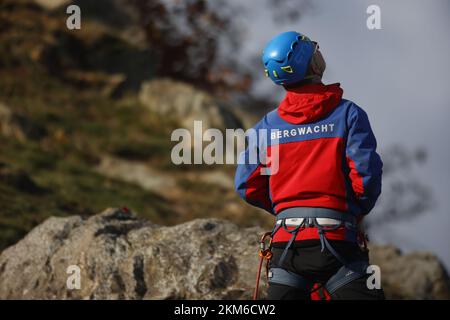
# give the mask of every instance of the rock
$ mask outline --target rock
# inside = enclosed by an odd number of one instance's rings
[[[380,265],[382,281],[386,294],[387,298],[394,299],[450,299],[450,280],[447,273],[442,264],[437,257],[428,252],[414,252],[402,255],[401,250],[389,245],[384,246],[372,246],[370,251],[371,255],[371,264]]]
[[[77,216],[66,218],[50,218],[30,232],[22,241],[4,251],[0,257],[0,299],[7,299],[157,299],[171,299],[176,298],[199,299],[250,298],[257,265],[257,239],[262,230],[254,228],[243,230],[228,222],[214,219],[201,219],[171,227],[158,226],[146,221],[139,220],[118,210],[110,209],[102,213],[85,220]],[[67,290],[66,283],[68,275],[65,270],[71,265],[77,265],[81,270],[81,290]]]
[[[156,193],[163,194],[170,193],[176,186],[176,179],[172,176],[153,169],[141,162],[129,161],[112,157],[106,156],[101,159],[100,163],[97,167],[98,172],[106,176],[135,184],[146,190],[152,191]]]
[[[125,160],[120,158],[109,156],[103,156],[95,170],[104,176],[136,184],[146,190],[166,196],[170,196],[177,192],[180,192],[176,176],[172,173],[164,173],[164,171],[156,170],[142,162]],[[195,182],[200,182],[216,186],[225,190],[231,190],[234,186],[233,176],[221,170],[210,170],[205,172],[189,171],[183,173],[182,178]]]
[[[142,104],[151,110],[164,116],[179,119],[183,127],[191,129],[194,121],[202,121],[204,130],[210,128],[215,128],[223,130],[227,128],[240,128],[243,126],[238,119],[233,113],[213,99],[209,94],[194,87],[188,84],[167,79],[155,80],[143,83],[139,95]]]
[[[221,170],[210,170],[205,172],[186,172],[184,177],[192,181],[200,182],[217,186],[225,190],[231,190],[234,188],[234,184],[233,175],[232,175]]]
[[[4,251],[0,256],[0,299],[174,299],[178,298],[193,299],[247,299],[251,297],[258,260],[258,238],[264,230],[254,227],[245,229],[223,220],[215,219],[199,219],[171,227],[156,225],[148,221],[138,219],[125,210],[109,209],[102,213],[86,219],[76,216],[65,218],[50,218],[34,229],[21,241]],[[398,298],[448,298],[450,289],[445,270],[435,257],[427,253],[414,253],[403,255],[391,247],[372,246],[373,261],[382,267],[382,278],[388,296]],[[80,289],[68,289],[66,285],[69,276],[68,267],[74,265],[80,268]],[[261,292],[263,298],[267,288],[263,274]]]

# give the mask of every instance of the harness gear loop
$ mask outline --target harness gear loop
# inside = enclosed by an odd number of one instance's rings
[[[265,259],[266,261],[266,278],[268,278],[268,265],[269,261],[272,257],[271,247],[272,243],[272,235],[276,232],[277,228],[276,230],[274,229],[273,231],[267,232],[261,237],[260,242],[260,249],[258,253],[259,257],[260,257],[257,274],[256,277],[256,281],[255,288],[253,294],[253,300],[257,300],[259,288],[259,284],[261,273],[262,265]],[[267,249],[266,246],[266,240],[269,236],[270,238],[269,243]]]

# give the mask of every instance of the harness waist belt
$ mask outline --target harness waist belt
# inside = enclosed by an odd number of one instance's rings
[[[290,219],[293,218],[325,218],[338,220],[356,225],[356,218],[352,215],[348,213],[343,212],[328,208],[314,207],[296,207],[292,208],[289,208],[282,211],[276,215],[276,220]]]
[[[341,224],[341,221],[339,220],[327,218],[316,218],[318,224],[322,226],[333,226]],[[286,218],[285,223],[286,226],[294,226],[301,225],[306,218]],[[276,221],[276,225],[282,223],[282,219]]]

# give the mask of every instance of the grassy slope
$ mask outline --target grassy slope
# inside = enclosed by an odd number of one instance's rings
[[[98,212],[109,206],[130,206],[141,214],[157,222],[165,222],[169,208],[167,203],[155,195],[145,191],[134,185],[102,177],[93,170],[99,156],[105,153],[116,153],[125,152],[157,164],[164,161],[160,154],[170,154],[170,148],[164,130],[160,129],[161,122],[141,108],[137,107],[132,99],[114,100],[97,96],[95,92],[79,92],[68,86],[60,86],[58,82],[44,76],[34,83],[27,79],[21,79],[10,74],[14,70],[2,70],[0,81],[2,102],[26,115],[34,125],[46,128],[47,136],[39,140],[28,139],[23,141],[0,136],[0,161],[15,169],[27,172],[36,184],[47,191],[42,194],[31,194],[0,181],[0,248],[14,242],[33,226],[48,216],[71,214],[90,214]],[[8,90],[23,92],[25,94],[8,94]]]
[[[2,23],[5,28],[1,35],[0,101],[16,112],[27,117],[33,125],[44,129],[48,132],[43,138],[20,140],[9,137],[0,136],[0,162],[12,169],[27,173],[34,182],[46,192],[33,193],[0,179],[0,249],[16,241],[35,225],[47,217],[54,215],[80,214],[87,215],[98,212],[109,206],[128,206],[156,222],[167,223],[171,211],[168,203],[163,199],[134,185],[103,177],[94,171],[93,167],[103,153],[123,154],[159,165],[167,161],[164,156],[170,154],[170,145],[167,139],[167,131],[175,124],[165,123],[139,106],[134,96],[126,95],[120,99],[112,99],[88,88],[80,89],[52,74],[33,54],[39,47],[59,40],[51,39],[60,35],[53,30],[59,22],[58,18],[47,16],[41,10],[24,2],[8,12],[2,6]],[[14,2],[8,1],[4,6]]]
[[[46,133],[43,137],[22,140],[0,135],[0,164],[27,174],[42,191],[38,193],[25,190],[0,178],[0,250],[17,241],[34,226],[50,216],[62,216],[75,214],[90,215],[112,206],[126,206],[157,223],[172,224],[198,217],[215,216],[234,219],[238,223],[249,225],[262,222],[269,225],[268,220],[257,210],[247,207],[244,215],[230,217],[224,207],[227,203],[237,201],[236,195],[230,190],[224,190],[216,186],[193,181],[179,181],[186,192],[183,197],[175,203],[132,184],[104,177],[93,170],[102,155],[109,154],[143,162],[182,177],[185,170],[209,170],[205,167],[181,168],[170,165],[170,132],[177,124],[161,118],[140,106],[134,93],[128,92],[118,99],[99,94],[98,88],[75,85],[53,70],[39,53],[47,47],[57,45],[63,41],[73,40],[74,35],[61,26],[62,16],[51,16],[24,1],[9,1],[4,2],[0,11],[1,30],[0,35],[0,101],[16,112],[27,117],[34,126],[45,129]],[[180,217],[176,212],[181,207],[187,213]],[[70,55],[63,52],[59,56],[65,57]],[[226,168],[230,176],[233,168]]]

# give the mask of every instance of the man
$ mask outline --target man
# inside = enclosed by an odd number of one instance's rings
[[[326,65],[317,44],[302,34],[292,31],[280,34],[271,40],[264,49],[262,57],[266,75],[276,84],[285,87],[286,96],[276,109],[269,113],[255,126],[255,130],[268,132],[266,139],[259,139],[241,155],[235,178],[235,188],[242,198],[251,204],[264,209],[275,216],[276,222],[272,234],[271,259],[269,265],[269,299],[309,299],[313,296],[335,299],[385,299],[382,289],[367,284],[369,275],[366,271],[369,265],[367,248],[359,226],[364,216],[370,212],[381,192],[382,161],[376,151],[376,140],[370,126],[367,114],[353,102],[342,99],[343,91],[338,84],[324,85],[321,80]],[[260,156],[255,164],[248,160],[254,148],[271,159],[265,162]]]

